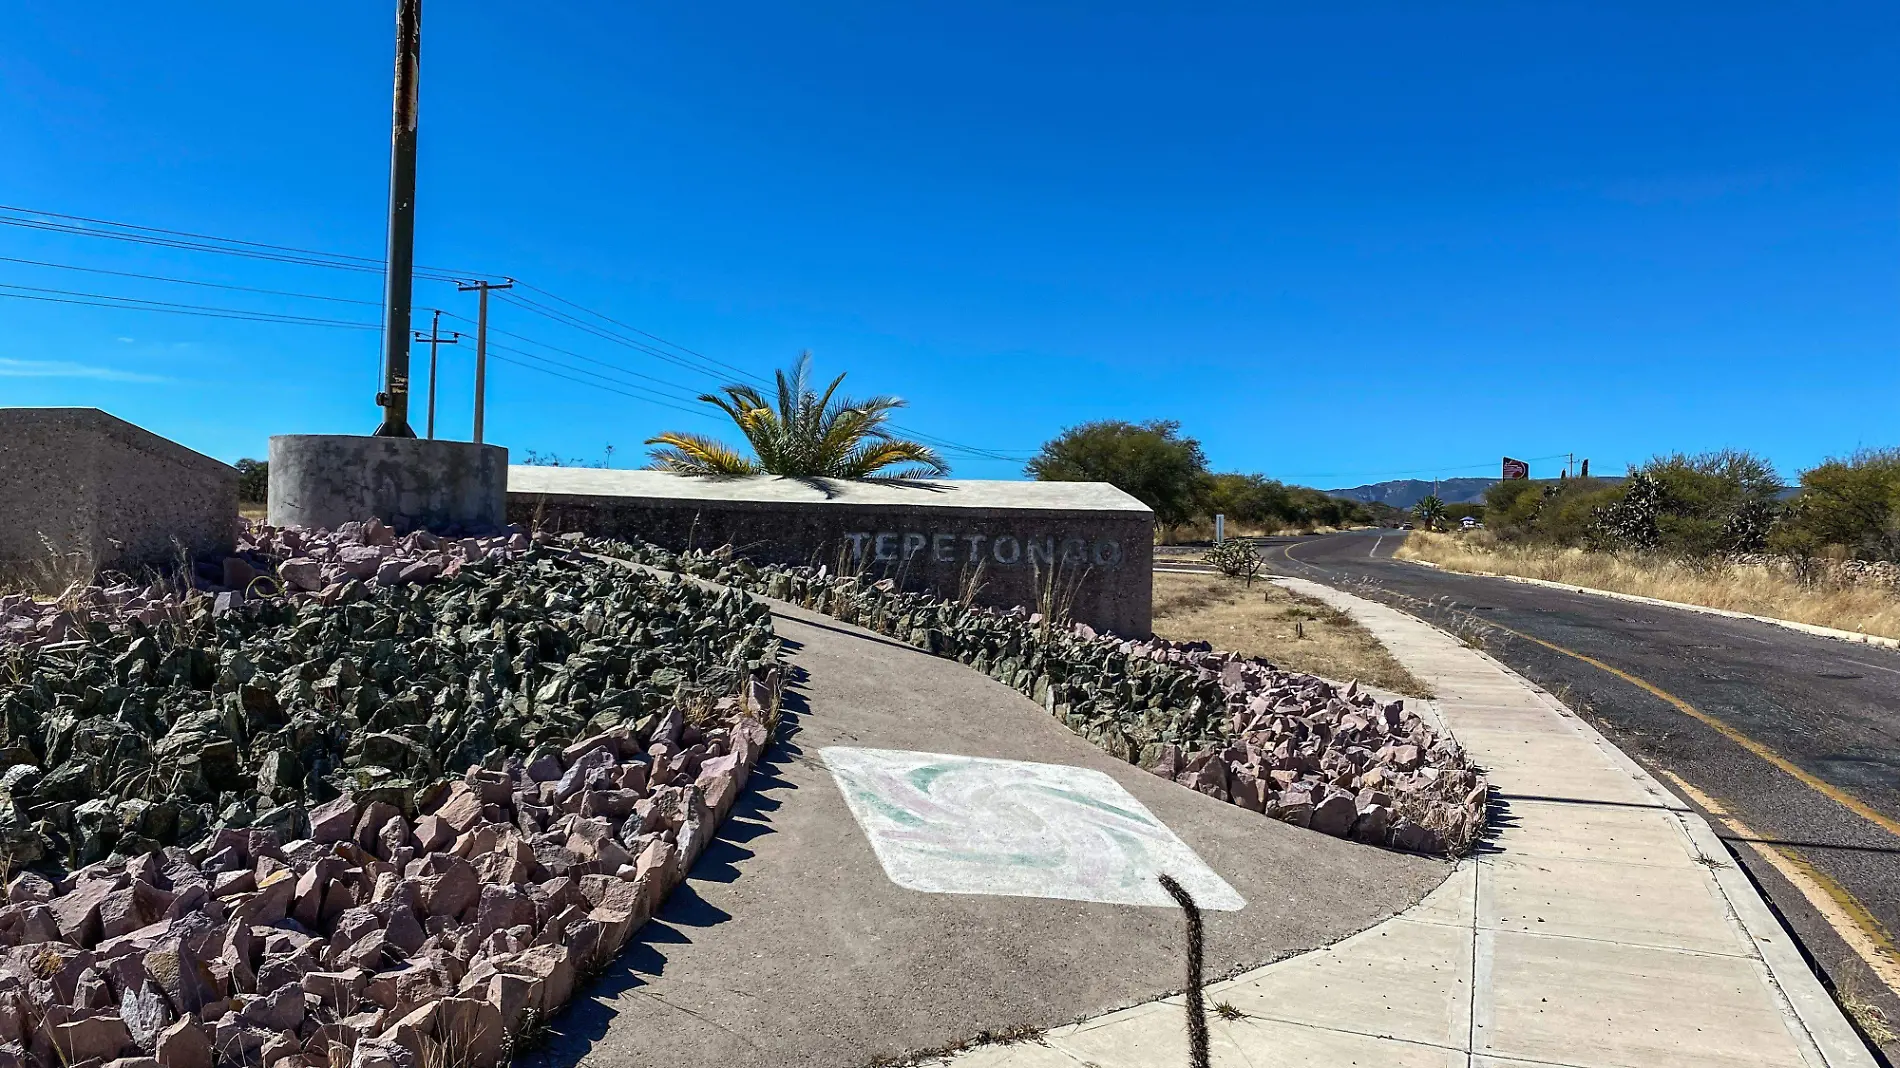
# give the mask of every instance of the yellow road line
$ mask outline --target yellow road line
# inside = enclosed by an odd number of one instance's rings
[[[1720,719],[1697,708],[1680,698],[1641,678],[1594,658],[1488,620],[1482,620],[1485,624],[1596,667],[1655,696],[1726,737],[1759,758],[1894,835],[1900,838],[1900,821],[1873,808],[1852,795],[1804,770],[1771,748]]]
[[[1792,848],[1766,844],[1760,835],[1717,802],[1671,771],[1662,772],[1689,799],[1738,836],[1797,889],[1890,990],[1900,991],[1900,949],[1880,922],[1851,893]]]

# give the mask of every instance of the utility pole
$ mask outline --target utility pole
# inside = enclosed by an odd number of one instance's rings
[[[410,321],[411,317],[421,21],[421,0],[398,0],[387,241],[384,340],[384,388],[377,399],[385,414],[375,436],[415,438],[408,421]]]
[[[440,309],[433,311],[431,330],[426,335],[419,331],[413,331],[413,338],[418,341],[427,340],[430,345],[429,379],[427,421],[427,438],[431,440],[435,439],[435,423],[437,384],[437,347],[441,344],[458,344],[461,336],[458,332],[452,332],[444,338],[439,332]]]
[[[477,339],[473,428],[473,441],[478,444],[483,442],[485,406],[485,380],[486,330],[488,314],[488,297],[490,290],[506,290],[513,287],[514,281],[510,279],[501,283],[479,280],[468,283],[458,283],[458,291],[478,291]]]

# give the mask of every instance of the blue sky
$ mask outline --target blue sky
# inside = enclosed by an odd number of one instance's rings
[[[425,265],[509,275],[756,375],[812,349],[820,372],[850,371],[849,386],[911,399],[906,426],[986,451],[1024,455],[1064,426],[1092,418],[1180,419],[1218,466],[1326,486],[1392,477],[1495,473],[1495,456],[1590,455],[1600,471],[1668,449],[1756,448],[1787,472],[1862,445],[1900,444],[1900,10],[1889,4],[593,4],[430,3],[425,19],[417,259]],[[393,4],[31,4],[0,0],[0,204],[377,258],[383,250]],[[0,298],[0,404],[94,404],[226,460],[262,453],[272,432],[369,432],[380,357],[376,331],[237,321]],[[512,448],[633,466],[652,432],[718,424],[662,405],[499,363],[492,367],[488,438]],[[373,301],[376,276],[0,226],[0,257]],[[243,293],[0,261],[0,283],[375,323],[377,307]],[[521,347],[635,385],[691,395],[719,379],[500,304],[492,323],[573,355]],[[440,432],[467,435],[471,362],[466,346],[444,354]],[[953,452],[958,475],[1016,478],[1019,463]],[[418,282],[417,304],[472,316],[473,296]]]

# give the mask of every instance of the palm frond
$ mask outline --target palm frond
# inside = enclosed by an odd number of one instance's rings
[[[861,443],[842,459],[835,477],[856,478],[882,477],[889,478],[909,478],[940,477],[948,471],[948,464],[931,448],[916,442],[890,439],[873,439]],[[899,472],[887,470],[900,464],[916,465]]]
[[[948,474],[948,464],[928,446],[894,436],[886,427],[890,412],[905,406],[904,400],[887,394],[860,400],[838,395],[846,376],[840,373],[819,392],[812,388],[810,353],[805,351],[790,368],[776,370],[772,399],[751,385],[731,384],[698,399],[719,409],[735,424],[753,453],[753,460],[714,439],[690,433],[665,433],[647,442],[662,447],[652,452],[653,466],[682,473],[731,475],[765,473],[793,477],[863,478],[868,477],[927,477]],[[890,469],[900,464],[913,464],[894,474]]]
[[[758,465],[724,443],[703,435],[667,431],[648,440],[644,444],[662,446],[651,453],[654,468],[690,475],[733,477],[763,473]]]

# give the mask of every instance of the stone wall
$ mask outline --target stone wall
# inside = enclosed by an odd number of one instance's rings
[[[738,554],[762,563],[825,566],[833,572],[894,579],[904,589],[929,590],[956,600],[973,588],[975,604],[1044,609],[1050,600],[1066,601],[1071,618],[1124,636],[1145,637],[1151,633],[1153,515],[1138,501],[1107,484],[979,481],[856,482],[770,478],[703,480],[650,471],[613,471],[515,466],[509,469],[509,522],[559,533],[578,532],[600,537],[639,539],[677,551],[731,545]]]
[[[41,565],[50,563],[49,541],[62,557],[57,570],[75,576],[93,569],[136,570],[176,560],[180,548],[193,555],[229,550],[234,541],[237,518],[237,474],[232,467],[93,408],[0,408],[0,557],[0,581],[46,585]]]

